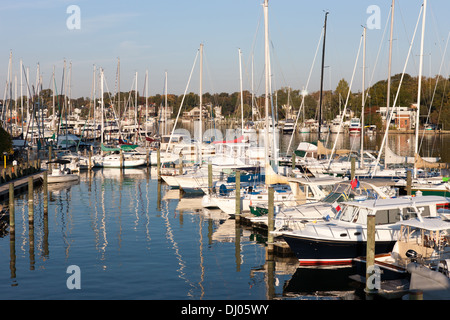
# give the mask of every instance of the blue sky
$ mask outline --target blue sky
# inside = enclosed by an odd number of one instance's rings
[[[105,69],[107,87],[114,92],[118,57],[121,65],[121,91],[131,90],[136,72],[138,72],[138,90],[143,95],[145,71],[149,71],[149,95],[164,92],[164,72],[168,73],[168,89],[170,93],[183,94],[200,43],[204,43],[204,92],[239,92],[239,65],[238,48],[242,49],[244,89],[251,89],[251,55],[254,55],[254,86],[257,95],[264,92],[263,69],[263,23],[262,0],[166,0],[162,1],[48,0],[2,0],[0,4],[0,27],[2,38],[0,49],[0,82],[3,90],[7,75],[9,52],[13,53],[13,73],[18,75],[20,58],[30,70],[30,80],[34,84],[38,62],[43,78],[44,89],[50,87],[52,71],[55,65],[58,90],[60,92],[63,59],[72,64],[72,97],[91,96],[93,65]],[[297,90],[305,87],[322,30],[325,10],[330,12],[328,17],[325,89],[334,89],[341,78],[350,82],[364,25],[372,14],[367,12],[368,6],[375,5],[380,8],[380,29],[367,30],[366,86],[377,81],[387,77],[389,26],[387,22],[392,0],[320,0],[316,1],[294,0],[269,0],[270,37],[272,44],[273,89],[289,86]],[[424,53],[424,76],[434,76],[439,72],[450,27],[450,0],[429,0]],[[396,0],[393,60],[393,74],[402,72],[409,46],[423,0]],[[419,27],[407,71],[412,75],[418,75],[420,32]],[[80,29],[68,30],[66,20],[71,16],[66,11],[71,4],[80,7]],[[308,91],[318,90],[320,83],[320,51],[314,67]],[[362,63],[360,57],[352,91],[361,91]],[[198,62],[188,92],[198,92]],[[441,74],[449,76],[449,48]],[[377,52],[381,52],[376,66]]]

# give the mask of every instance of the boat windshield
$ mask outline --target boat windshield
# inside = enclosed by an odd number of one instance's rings
[[[330,203],[356,200],[360,201],[365,200],[374,200],[378,198],[378,193],[373,189],[369,187],[362,187],[352,189],[350,183],[340,183],[335,186],[333,191],[328,194],[322,201],[323,202]]]

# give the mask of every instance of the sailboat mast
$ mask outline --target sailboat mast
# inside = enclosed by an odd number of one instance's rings
[[[55,66],[53,66],[52,81],[52,86],[53,90],[52,95],[52,103],[53,113],[52,126],[52,130],[55,130],[56,126],[56,120],[57,122],[56,113],[56,99],[55,90],[56,92],[55,83]]]
[[[364,120],[365,98],[365,78],[366,56],[366,27],[364,27],[363,34],[364,39],[363,48],[363,61],[362,82],[362,101],[361,122],[361,146],[360,157],[361,155],[360,166],[362,168],[364,168]]]
[[[252,121],[254,121],[254,57],[252,53],[252,58],[251,71],[252,69],[251,76],[251,83],[252,97],[251,108],[252,106],[251,113],[252,117]]]
[[[103,95],[104,90],[104,86],[103,81],[104,83],[104,77],[103,68],[101,68],[101,107],[101,144],[103,144],[104,140],[103,134],[104,132],[104,113],[103,115],[104,107],[104,93]]]
[[[200,111],[199,126],[199,150],[198,148],[199,156],[199,164],[201,164],[202,160],[202,138],[203,134],[202,123],[203,119],[202,104],[203,103],[202,96],[203,76],[203,44],[200,44],[200,74],[199,95],[199,102],[200,106],[199,111]]]
[[[324,32],[323,45],[322,57],[321,76],[320,92],[319,109],[319,117],[318,136],[318,140],[320,140],[321,129],[322,123],[322,114],[323,94],[323,85],[324,71],[325,51],[326,38],[327,18],[329,12],[325,12]]]
[[[265,34],[265,142],[265,160],[266,164],[269,164],[269,111],[268,113],[269,107],[269,76],[270,78],[269,69],[269,53],[270,55],[269,46],[269,29],[268,22],[269,24],[268,15],[268,0],[265,0],[264,5],[264,12]]]
[[[146,84],[145,90],[146,102],[146,115],[145,120],[146,118],[145,131],[145,135],[147,138],[148,134],[147,126],[148,124],[148,70],[146,70],[145,82]]]
[[[136,72],[135,75],[135,143],[137,143],[138,139],[139,128],[138,119],[138,80],[138,72]]]
[[[386,128],[389,128],[389,122],[388,124],[389,115],[390,101],[391,81],[391,72],[392,52],[393,34],[394,20],[395,4],[395,0],[392,0],[391,20],[390,33],[389,57],[388,69],[388,73],[387,94],[386,115]]]
[[[240,83],[241,107],[241,126],[242,130],[241,134],[244,134],[244,130],[243,107],[243,93],[242,74],[242,57],[241,59],[242,53],[240,47],[239,50],[239,60],[240,78]]]
[[[118,58],[117,74],[118,88],[118,107],[119,125],[119,130],[121,126],[121,124],[120,126],[121,120],[121,115],[122,117],[120,106],[120,58]]]
[[[416,114],[415,133],[415,159],[419,153],[418,147],[419,139],[418,140],[419,134],[419,123],[420,111],[421,89],[422,82],[423,62],[424,37],[425,32],[426,18],[427,0],[424,0],[423,7],[424,8],[422,22],[422,33],[420,53],[419,75],[418,78],[418,85],[417,108]],[[417,176],[417,170],[416,159],[414,162],[414,178],[418,177]]]
[[[164,135],[167,134],[167,116],[168,100],[168,96],[167,81],[168,83],[167,76],[167,70],[165,73],[165,104],[163,116],[164,122],[164,131],[163,133]]]
[[[20,86],[21,104],[21,128],[22,138],[23,136],[23,128],[24,130],[23,123],[24,112],[23,105],[23,68],[23,63],[21,58],[20,60]]]

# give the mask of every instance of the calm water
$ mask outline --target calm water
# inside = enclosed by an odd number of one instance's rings
[[[200,198],[181,198],[177,190],[169,190],[165,184],[158,183],[154,175],[144,169],[125,169],[122,175],[118,169],[94,170],[92,174],[82,173],[78,184],[49,188],[49,202],[48,215],[44,215],[42,189],[36,189],[34,196],[34,229],[30,229],[28,218],[28,200],[26,195],[16,198],[16,233],[15,242],[11,242],[8,232],[0,233],[0,299],[148,299],[207,300],[211,299],[258,300],[289,298],[315,299],[321,296],[354,298],[355,284],[348,279],[352,269],[321,270],[297,268],[297,259],[275,257],[274,261],[266,260],[266,247],[261,237],[252,230],[241,227],[236,228],[235,223],[219,210],[207,210],[201,208]],[[410,135],[393,135],[390,145],[393,150],[403,156],[415,148]],[[436,143],[431,136],[427,136],[423,143],[432,156],[444,145],[448,145],[450,136],[440,137]],[[66,282],[73,274],[66,272],[71,265],[79,266],[81,289],[69,289]],[[366,146],[374,149],[380,137],[366,137]],[[340,143],[347,149],[352,143],[347,135]],[[282,136],[282,149],[288,145],[290,136]],[[442,156],[448,163],[448,148],[444,148]],[[439,147],[432,152],[431,145]],[[296,136],[295,144],[302,137]]]
[[[14,244],[7,233],[0,240],[0,299],[7,299],[208,299],[266,299],[282,295],[284,285],[294,273],[296,268],[295,258],[271,264],[273,271],[268,273],[264,245],[255,241],[257,237],[248,230],[235,228],[234,220],[229,220],[219,210],[213,211],[201,210],[197,199],[179,199],[178,191],[168,189],[148,174],[146,169],[128,169],[122,175],[115,169],[95,171],[92,175],[82,174],[80,184],[49,190],[49,203],[48,216],[44,216],[42,191],[36,189],[34,207],[34,232],[29,229],[27,195],[16,200],[16,238]],[[65,282],[73,273],[67,273],[67,268],[72,265],[79,266],[81,273],[81,290],[69,290]],[[271,281],[269,286],[267,274],[272,274]]]

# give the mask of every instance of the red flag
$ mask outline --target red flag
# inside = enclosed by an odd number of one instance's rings
[[[358,182],[356,178],[354,178],[351,182],[351,188],[353,189],[358,186]]]

